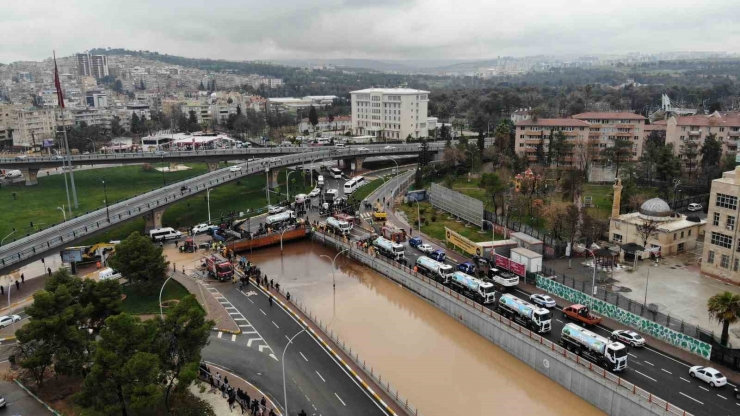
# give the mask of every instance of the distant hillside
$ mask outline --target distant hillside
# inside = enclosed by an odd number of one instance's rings
[[[363,69],[384,72],[399,72],[403,73],[424,72],[437,72],[440,67],[446,67],[459,64],[469,63],[469,61],[454,59],[432,59],[410,60],[383,60],[361,59],[326,59],[317,58],[297,60],[295,59],[281,60],[272,61],[282,65],[297,67],[318,66],[327,65],[337,67],[342,67]]]

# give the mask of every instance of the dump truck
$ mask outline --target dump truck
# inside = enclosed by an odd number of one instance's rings
[[[218,254],[213,254],[206,258],[206,268],[209,276],[221,281],[227,281],[232,279],[234,275],[234,266],[225,258]]]
[[[484,304],[489,304],[495,302],[495,291],[492,283],[488,283],[459,271],[452,272],[450,283],[452,288],[470,298]]]
[[[326,225],[329,230],[336,234],[344,235],[348,235],[351,231],[352,227],[348,222],[331,217],[326,219]]]
[[[622,344],[618,342],[613,342],[573,323],[569,323],[564,326],[561,333],[560,343],[564,348],[597,364],[612,371],[623,371],[627,366],[627,348]]]
[[[385,256],[395,260],[400,260],[405,258],[403,245],[393,242],[383,237],[379,237],[373,241],[373,245],[377,248],[379,252]]]
[[[442,263],[425,256],[421,256],[417,258],[416,264],[418,271],[424,275],[433,279],[443,284],[448,284],[450,277],[454,270],[452,266]]]
[[[562,310],[564,318],[569,319],[575,320],[580,322],[586,326],[591,326],[599,324],[601,322],[602,318],[598,316],[591,314],[589,307],[584,305],[579,304],[575,304],[570,306],[566,307]]]
[[[497,306],[498,311],[505,317],[539,333],[549,332],[551,329],[551,315],[550,311],[532,304],[510,294],[504,294],[499,299]]]

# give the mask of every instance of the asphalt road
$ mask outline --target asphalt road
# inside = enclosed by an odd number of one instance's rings
[[[18,416],[28,416],[45,415],[50,414],[49,410],[22,389],[16,383],[0,380],[0,395],[6,400],[6,404],[5,408],[0,410],[4,414]]]
[[[276,303],[270,306],[267,293],[251,284],[240,292],[237,285],[219,286],[226,300],[221,300],[241,327],[242,335],[216,334],[211,335],[210,343],[203,351],[202,355],[205,360],[225,367],[247,378],[264,391],[279,393],[273,398],[275,403],[284,404],[282,370],[284,364],[289,414],[294,415],[303,408],[309,415],[386,415],[385,411],[380,408],[350,376],[308,332],[299,332],[304,328]],[[285,360],[283,364],[282,357],[289,338],[295,337],[285,353]]]

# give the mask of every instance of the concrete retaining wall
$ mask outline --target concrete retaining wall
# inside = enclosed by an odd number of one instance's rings
[[[405,267],[346,244],[326,234],[314,233],[312,239],[340,250],[350,248],[349,255],[361,263],[370,267],[405,287],[479,334],[488,339],[511,354],[611,416],[689,415],[682,410],[638,387],[571,353],[542,337],[504,318],[492,311]]]

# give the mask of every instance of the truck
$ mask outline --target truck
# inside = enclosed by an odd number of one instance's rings
[[[336,189],[329,189],[325,192],[324,197],[324,201],[332,203],[338,195],[338,190]]]
[[[345,221],[337,219],[333,217],[328,217],[326,221],[327,228],[331,231],[336,234],[345,235],[349,234],[352,228],[350,224]]]
[[[539,333],[549,332],[551,329],[551,313],[547,309],[541,308],[512,295],[508,294],[504,294],[499,299],[497,307],[501,315]]]
[[[424,275],[433,279],[443,284],[448,284],[450,277],[454,270],[452,266],[439,262],[425,256],[418,256],[416,263],[418,271]]]
[[[383,237],[379,237],[372,243],[378,250],[383,255],[392,259],[397,260],[405,259],[404,251],[404,247],[400,244],[391,241]]]
[[[416,248],[423,243],[422,239],[418,237],[413,237],[408,240],[408,242],[409,246],[415,248]]]
[[[601,322],[602,318],[598,316],[591,314],[589,307],[584,305],[578,304],[573,305],[569,306],[562,309],[563,314],[564,318],[569,319],[575,320],[582,323],[586,326],[591,326],[599,324]]]
[[[488,269],[488,278],[494,285],[499,291],[504,291],[508,290],[517,286],[519,282],[519,276],[513,273],[509,272],[502,272],[497,269]]]
[[[225,258],[218,254],[213,254],[206,258],[206,268],[209,276],[220,281],[228,281],[232,279],[234,275],[234,266]]]
[[[383,206],[380,202],[376,202],[374,207],[372,216],[375,221],[386,221],[387,217],[387,213],[385,211]]]
[[[573,323],[569,323],[564,326],[561,333],[560,343],[564,348],[601,366],[611,371],[623,371],[627,366],[627,348],[622,344],[618,342],[613,342]]]
[[[345,221],[350,225],[350,229],[352,229],[357,218],[349,214],[341,212],[333,214],[334,218],[338,219],[339,220]]]
[[[470,298],[484,304],[489,304],[495,302],[495,293],[493,284],[483,281],[459,271],[454,271],[450,277],[450,283],[452,288]]]
[[[287,210],[277,214],[268,216],[265,222],[267,226],[273,227],[277,225],[285,222],[289,222],[295,219],[295,215],[294,211]]]

